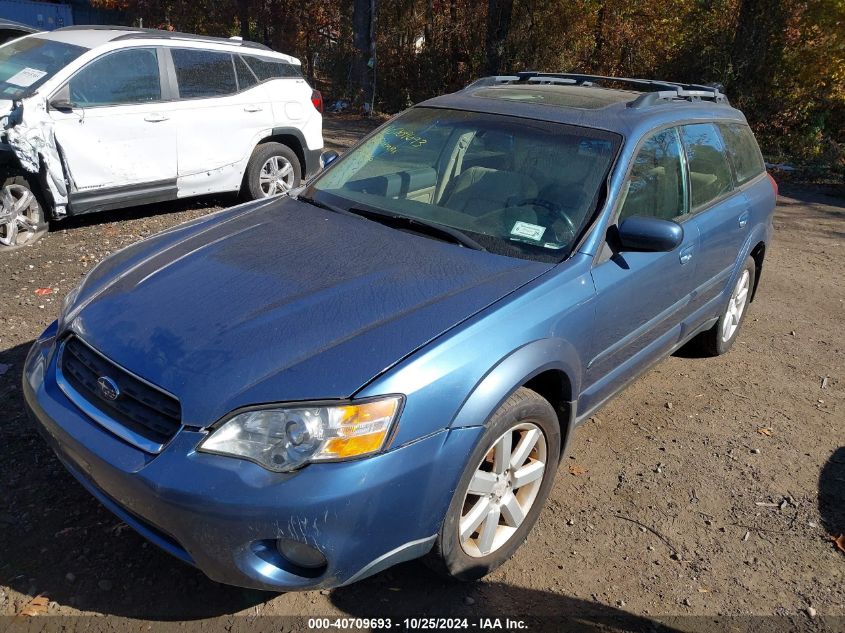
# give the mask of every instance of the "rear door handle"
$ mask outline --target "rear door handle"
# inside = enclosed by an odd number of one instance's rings
[[[693,255],[694,247],[692,246],[688,246],[684,248],[680,251],[679,259],[682,265],[686,264],[692,259]]]
[[[749,219],[749,212],[747,211],[741,215],[738,222],[740,228],[744,228],[747,224]]]
[[[167,121],[168,117],[164,115],[156,113],[152,113],[145,116],[144,120],[148,122],[154,122],[152,123]]]
[[[253,113],[254,112],[258,112],[263,111],[261,107],[257,105],[248,105],[244,107],[244,111],[247,112]]]

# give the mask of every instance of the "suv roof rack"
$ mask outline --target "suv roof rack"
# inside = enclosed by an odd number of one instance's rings
[[[501,75],[482,78],[466,87],[514,83],[551,84],[564,85],[593,86],[597,83],[611,83],[622,84],[641,91],[640,95],[626,104],[632,108],[641,108],[680,99],[695,101],[704,99],[723,104],[728,104],[728,99],[718,85],[691,84],[667,81],[571,73],[546,73],[534,71],[524,71],[511,75]]]
[[[158,39],[187,40],[214,43],[223,43],[235,46],[271,51],[272,49],[262,44],[237,38],[218,37],[147,28],[104,25],[73,25],[55,30],[60,31],[87,30],[106,30],[125,31],[125,33],[116,37],[111,41],[117,41],[135,39],[145,39],[149,38]]]

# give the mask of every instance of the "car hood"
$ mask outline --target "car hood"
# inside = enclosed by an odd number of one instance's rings
[[[69,316],[71,329],[109,359],[180,398],[185,424],[204,427],[237,407],[270,402],[349,397],[380,373],[427,342],[551,268],[542,264],[490,254],[399,231],[362,218],[337,214],[286,197],[251,208],[234,209],[166,233],[119,252],[91,272]]]

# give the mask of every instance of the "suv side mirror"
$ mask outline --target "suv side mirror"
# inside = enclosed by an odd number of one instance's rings
[[[331,163],[335,161],[339,156],[338,152],[331,150],[326,150],[320,155],[320,159],[321,167],[324,168],[328,167]]]
[[[623,250],[634,251],[665,252],[672,251],[682,243],[685,231],[681,225],[673,221],[653,217],[633,216],[624,220],[618,227],[618,236]]]
[[[69,84],[65,84],[56,92],[50,100],[48,105],[50,109],[66,112],[72,111],[73,105],[70,100]]]

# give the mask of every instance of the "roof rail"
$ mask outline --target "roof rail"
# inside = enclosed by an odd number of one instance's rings
[[[668,81],[569,73],[545,73],[534,71],[524,71],[511,75],[501,75],[482,78],[467,86],[467,88],[509,83],[555,84],[562,85],[593,86],[599,83],[610,83],[626,85],[643,93],[627,104],[630,108],[642,108],[679,99],[694,101],[705,99],[728,105],[728,99],[718,85],[688,84]]]
[[[55,29],[59,31],[102,30],[122,31],[125,33],[116,37],[111,41],[117,41],[133,39],[144,39],[148,38],[159,39],[187,40],[214,43],[222,43],[270,51],[272,49],[262,44],[237,38],[218,37],[155,29],[110,25],[74,25]]]
[[[226,44],[269,51],[273,50],[265,45],[255,42],[233,38],[209,36],[162,30],[152,29],[133,29],[133,31],[117,37],[112,41],[136,39],[159,39],[182,40]]]

